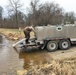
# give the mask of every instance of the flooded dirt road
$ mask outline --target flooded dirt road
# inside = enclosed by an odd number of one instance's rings
[[[27,69],[31,68],[31,66],[42,64],[43,64],[47,63],[53,59],[59,59],[66,58],[75,57],[76,55],[76,47],[75,46],[70,48],[69,50],[64,50],[66,51],[59,50],[55,52],[48,52],[45,50],[36,50],[29,52],[25,52],[25,50],[20,48],[18,48],[16,49],[20,52],[18,53],[14,50],[12,46],[13,42],[9,41],[4,37],[6,36],[2,36],[2,38],[0,35],[0,75],[17,75],[17,71],[20,70]]]

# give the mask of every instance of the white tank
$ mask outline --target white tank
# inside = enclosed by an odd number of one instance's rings
[[[41,26],[35,27],[36,34],[37,40],[41,41],[45,39],[58,38],[72,38],[70,39],[76,38],[76,25],[72,25],[71,24],[62,26],[61,25],[57,26],[51,26],[53,25],[47,26]]]

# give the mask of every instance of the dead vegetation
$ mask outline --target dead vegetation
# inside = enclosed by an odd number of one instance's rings
[[[16,41],[22,39],[24,36],[23,31],[19,31],[18,29],[0,29],[0,33],[6,36],[9,40]]]
[[[6,29],[2,28],[4,29],[0,29],[0,33],[6,36],[9,40],[16,41],[21,39],[24,38],[23,28],[20,32],[18,29]],[[31,37],[34,37],[34,33],[32,32],[30,33]]]
[[[75,58],[73,59],[72,57],[72,59],[58,60],[53,60],[49,63],[42,65],[36,65],[31,67],[33,68],[27,71],[27,70],[22,71],[24,70],[20,71],[22,70],[17,71],[17,75],[76,75],[76,59]]]

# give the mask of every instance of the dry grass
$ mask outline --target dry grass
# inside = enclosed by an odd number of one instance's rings
[[[23,38],[24,38],[23,30],[19,31],[18,29],[9,29],[2,28],[0,29],[0,33],[1,33],[6,36],[9,40],[13,40],[14,41],[19,40]],[[33,32],[32,31],[31,36],[34,36]]]
[[[76,75],[76,59],[70,59],[66,60],[54,60],[49,63],[43,65],[37,66],[34,67],[34,65],[32,69],[28,71],[26,75],[31,75],[29,74],[34,75]]]
[[[70,59],[72,58],[68,59],[57,60],[53,60],[49,63],[43,64],[45,65],[38,65],[32,66],[32,68],[31,69],[27,71],[28,70],[22,71],[22,70],[18,72],[21,72],[16,74],[20,75],[20,74],[23,75],[76,75],[76,58],[75,60],[76,57],[74,58]],[[21,73],[22,73],[23,74],[21,74]]]
[[[24,37],[23,33],[22,32],[22,31],[17,30],[19,29],[6,29],[2,28],[4,29],[0,29],[0,33],[1,33],[6,36],[9,40],[18,40]]]

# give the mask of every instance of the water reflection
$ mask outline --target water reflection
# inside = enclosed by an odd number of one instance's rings
[[[37,65],[44,64],[48,62],[50,61],[48,60],[47,60],[46,56],[47,58],[45,50],[44,52],[39,50],[34,50],[33,52],[33,50],[29,52],[25,52],[21,50],[19,54],[19,58],[22,59],[23,59],[24,62],[23,67],[25,69],[31,68],[31,66]]]
[[[31,68],[31,66],[36,65],[43,64],[47,62],[47,60],[46,56],[47,58],[45,50],[44,52],[40,50],[33,48],[35,49],[31,49],[32,51],[28,52],[30,51],[26,52],[24,51],[27,49],[23,48],[20,48],[20,50],[18,46],[18,48],[15,48],[13,49],[10,42],[3,36],[1,36],[0,40],[1,38],[1,42],[0,43],[2,48],[0,48],[0,57],[1,59],[0,60],[2,60],[0,63],[1,64],[3,65],[4,62],[5,65],[9,64],[10,66],[11,62],[13,62],[11,66],[13,67],[17,65],[18,67],[19,67],[21,63],[22,67],[22,68],[27,69]],[[18,54],[19,60],[17,57]],[[6,45],[3,45],[4,44]],[[15,51],[14,52],[14,50],[15,50]],[[8,66],[7,65],[7,67],[8,67]],[[29,50],[30,50],[30,49],[29,49]],[[18,66],[18,65],[19,65],[19,66]]]
[[[35,65],[44,64],[50,60],[46,59],[48,58],[48,54],[47,56],[46,51],[44,51],[36,49],[31,49],[34,51],[26,52],[25,51],[26,49],[25,48],[23,49],[24,48],[19,49],[17,48],[13,49],[12,46],[13,42],[8,41],[5,37],[6,36],[0,36],[0,45],[1,43],[0,52],[0,69],[1,67],[0,72],[5,70],[5,71],[10,68],[14,69],[14,70],[18,69],[17,70],[21,69],[25,68],[23,69],[28,69]]]
[[[18,57],[20,56],[14,51],[14,49],[12,48],[12,44],[13,42],[12,42],[6,39],[5,36],[2,35],[2,36],[0,36],[1,38],[0,38],[0,75],[4,75],[4,74],[1,74],[2,72],[5,72],[8,73],[8,75],[12,75],[12,74],[10,74],[12,71],[16,71],[16,70],[23,69],[22,65],[23,66],[23,61],[20,60]],[[16,75],[16,74],[13,74],[13,75]],[[5,74],[5,75],[7,75],[7,74]],[[9,70],[10,70],[10,71]],[[8,71],[9,71],[9,72]]]

